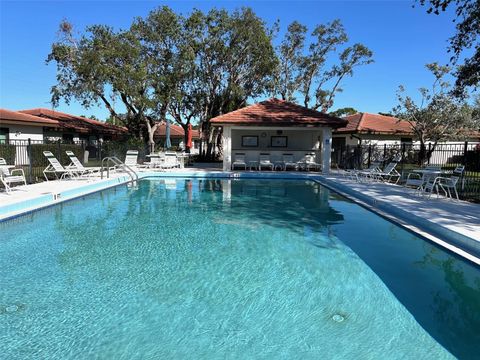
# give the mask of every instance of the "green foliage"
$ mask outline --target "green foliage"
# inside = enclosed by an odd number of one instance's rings
[[[83,161],[83,150],[81,145],[69,144],[64,144],[52,143],[50,144],[31,144],[31,165],[34,167],[45,167],[48,165],[48,161],[43,154],[43,151],[51,151],[61,164],[65,166],[69,165],[71,161],[65,152],[68,151],[72,151],[82,163]]]
[[[247,98],[263,94],[270,85],[276,58],[271,42],[272,32],[267,29],[264,22],[247,7],[230,13],[224,10],[213,9],[206,13],[196,10],[186,17],[175,13],[166,6],[154,10],[145,18],[136,18],[129,29],[117,31],[103,25],[90,26],[79,39],[74,39],[72,26],[67,22],[63,21],[60,28],[61,38],[53,46],[47,61],[55,61],[57,65],[57,84],[52,87],[52,100],[55,105],[62,98],[68,103],[74,98],[86,107],[102,102],[110,112],[110,121],[125,125],[133,136],[140,137],[147,135],[152,150],[153,136],[159,120],[165,120],[169,115],[184,126],[194,119],[207,124],[210,118],[227,110],[235,109],[244,104]],[[118,102],[126,108],[126,114],[119,114],[114,106]]]
[[[104,141],[101,146],[101,154],[102,158],[113,156],[118,157],[121,161],[125,161],[126,152],[129,150],[138,150],[139,154],[139,161],[143,162],[147,153],[147,148],[144,142],[140,139],[135,138],[131,138],[126,141],[121,142],[117,141]]]
[[[329,23],[317,25],[311,34],[312,41],[307,45],[305,41],[307,33],[307,28],[296,21],[289,25],[285,36],[277,50],[279,61],[274,80],[274,93],[279,93],[284,100],[295,101],[295,94],[300,93],[303,97],[304,106],[325,112],[333,106],[335,95],[343,90],[340,85],[345,77],[353,75],[353,71],[356,67],[372,63],[373,53],[365,46],[361,44],[355,44],[344,49],[338,54],[338,61],[329,68],[325,68],[330,56],[336,52],[338,47],[347,43],[348,39],[342,23],[338,19]]]
[[[15,163],[16,149],[15,145],[5,144],[0,144],[0,158],[4,158],[7,164],[11,165]]]
[[[422,162],[429,158],[435,147],[438,142],[448,140],[463,140],[466,133],[470,130],[478,130],[480,126],[479,110],[474,106],[469,105],[465,100],[457,98],[451,95],[450,91],[450,84],[444,80],[445,76],[449,74],[450,69],[446,66],[441,66],[437,63],[426,64],[427,69],[434,75],[434,81],[431,89],[423,88],[420,89],[421,101],[417,102],[411,97],[405,94],[405,89],[401,85],[397,94],[398,104],[393,110],[394,114],[399,118],[409,122],[421,146],[419,157],[419,161]],[[425,144],[430,141],[433,145],[428,152]]]
[[[464,59],[464,63],[459,66],[455,74],[457,78],[455,86],[454,93],[458,96],[464,95],[466,88],[472,86],[476,88],[480,82],[480,45],[478,40],[480,35],[480,1],[476,0],[417,0],[422,6],[427,5],[428,7],[427,12],[438,15],[446,10],[452,3],[455,7],[455,11],[456,19],[452,20],[456,23],[456,33],[449,39],[450,43],[449,51],[454,53],[451,59],[451,64],[457,64],[464,51],[473,48],[472,55]]]
[[[332,112],[329,114],[337,117],[342,117],[355,114],[359,112],[355,109],[351,107],[344,107],[346,108],[341,108],[336,110]]]

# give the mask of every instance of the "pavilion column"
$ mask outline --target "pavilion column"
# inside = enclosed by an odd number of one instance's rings
[[[330,170],[331,160],[331,151],[332,135],[332,131],[330,127],[324,127],[322,130],[322,145],[321,149],[322,165],[322,173],[324,174],[328,174]]]
[[[223,129],[223,133],[222,137],[223,143],[223,170],[226,171],[230,171],[231,169],[232,155],[231,156],[232,150],[232,141],[231,137],[232,135],[232,131],[230,126],[224,126]]]

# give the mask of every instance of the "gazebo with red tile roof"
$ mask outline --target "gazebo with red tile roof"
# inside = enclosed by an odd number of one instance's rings
[[[246,160],[254,164],[258,159],[260,154],[269,154],[272,162],[281,162],[284,155],[292,155],[295,161],[301,161],[308,155],[314,155],[317,162],[321,161],[324,173],[328,173],[330,166],[330,157],[332,130],[346,125],[347,121],[343,119],[286,101],[273,98],[216,117],[210,120],[213,126],[222,127],[223,133],[223,149],[224,153],[223,168],[227,171],[231,169],[232,159],[235,160],[235,154],[245,154]]]

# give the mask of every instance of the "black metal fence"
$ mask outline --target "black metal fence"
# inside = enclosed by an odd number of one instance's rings
[[[139,161],[143,162],[147,153],[147,148],[142,142],[134,141],[119,142],[115,141],[93,141],[87,142],[83,141],[73,142],[53,142],[33,140],[12,140],[7,144],[0,144],[0,158],[4,158],[6,162],[24,170],[28,183],[32,183],[39,182],[44,180],[43,170],[48,166],[48,161],[43,154],[44,151],[51,151],[63,166],[71,164],[66,152],[71,150],[84,165],[99,166],[102,158],[109,156],[116,156],[123,161],[127,150],[139,150]]]
[[[421,153],[420,145],[416,144],[386,145],[357,145],[334,147],[332,150],[332,165],[340,168],[347,169],[361,169],[369,167],[372,162],[379,162],[385,165],[396,157],[401,159],[397,168],[402,175],[402,179],[405,179],[411,171],[424,165],[436,165],[441,166],[444,171],[453,170],[456,166],[463,165],[465,169],[459,190],[460,197],[466,200],[480,202],[480,144],[476,143],[463,142],[461,143],[439,144],[435,147],[428,145],[426,150],[431,154],[422,161],[420,160]]]

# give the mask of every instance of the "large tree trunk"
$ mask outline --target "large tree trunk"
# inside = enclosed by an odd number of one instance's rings
[[[187,148],[188,137],[189,133],[189,123],[183,124],[185,123],[180,123],[180,124],[184,131],[184,137],[185,151],[186,153],[190,153],[190,148]]]
[[[158,123],[156,123],[152,126],[149,120],[146,120],[148,135],[148,142],[149,152],[152,153],[155,151],[155,145],[154,136],[155,132],[158,127]]]

